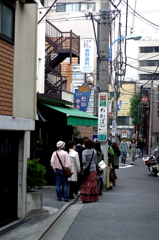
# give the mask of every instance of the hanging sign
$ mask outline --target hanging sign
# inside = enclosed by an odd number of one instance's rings
[[[95,58],[94,53],[94,40],[92,39],[83,39],[81,40],[80,55],[80,71],[84,73],[90,73],[94,71],[94,56]]]
[[[116,129],[117,125],[115,120],[113,120],[112,123],[112,136],[115,136],[116,132]]]
[[[107,104],[108,102],[107,93],[99,93],[99,97],[98,112],[98,140],[101,141],[106,141],[107,139],[107,110],[108,112],[107,107],[108,107]]]
[[[88,104],[91,92],[91,88],[88,85],[84,83],[85,84],[83,84],[77,89],[75,89],[74,97],[75,107],[77,109],[83,111],[87,111]]]

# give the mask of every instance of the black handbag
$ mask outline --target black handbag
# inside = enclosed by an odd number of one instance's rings
[[[89,163],[89,164],[86,169],[82,170],[82,181],[86,180],[90,173],[90,167],[93,157],[94,153],[94,149],[92,155],[90,162]]]
[[[116,180],[117,178],[115,171],[112,169],[110,171],[110,181],[112,181],[112,182]]]
[[[62,167],[62,168],[65,178],[70,178],[71,177],[73,173],[72,173],[70,168],[69,167],[65,167],[63,166],[59,156],[57,152],[56,153],[56,154],[59,160]]]

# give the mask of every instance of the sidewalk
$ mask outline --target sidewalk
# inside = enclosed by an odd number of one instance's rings
[[[27,213],[27,215],[25,219],[21,221],[22,220],[18,220],[0,229],[0,239],[7,240],[39,240],[42,236],[61,215],[69,206],[77,200],[78,196],[74,199],[67,203],[63,201],[57,201],[56,191],[56,187],[54,186],[46,186],[45,188],[37,190],[43,193],[43,209],[41,210],[33,210]],[[130,165],[130,157],[127,157],[127,160],[126,165]],[[136,162],[141,161],[142,163],[142,158],[138,158]],[[124,167],[120,165],[120,169]]]
[[[46,186],[45,188],[37,190],[44,193],[43,194],[43,209],[41,210],[32,210],[28,212],[26,218],[23,220],[16,221],[0,229],[0,239],[7,240],[37,240],[41,238],[41,237],[61,215],[65,210],[67,208],[73,203],[75,202],[78,197],[78,196],[74,199],[67,203],[63,201],[57,201],[56,193],[56,189],[55,186]]]

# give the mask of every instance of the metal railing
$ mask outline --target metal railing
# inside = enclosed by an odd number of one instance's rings
[[[80,49],[80,37],[73,33],[71,29],[69,32],[63,32],[61,31],[50,22],[47,19],[46,21],[46,36],[50,38],[50,39],[53,43],[54,47],[54,52],[55,52],[59,49],[68,49],[73,50],[79,53]]]

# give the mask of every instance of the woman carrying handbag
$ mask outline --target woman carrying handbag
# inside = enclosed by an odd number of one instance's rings
[[[64,199],[64,201],[68,202],[68,181],[64,174],[62,167],[63,166],[64,167],[71,168],[71,165],[69,156],[67,152],[65,150],[64,152],[65,146],[65,142],[61,141],[59,141],[58,143],[57,141],[56,147],[59,149],[53,153],[51,159],[51,165],[53,169],[55,177],[56,185],[56,189],[57,199],[58,201],[62,201],[62,196]],[[60,161],[59,159],[60,157]],[[62,165],[60,164],[62,163]],[[61,163],[60,162],[61,160]]]
[[[90,139],[86,139],[84,143],[86,149],[82,152],[82,160],[83,170],[85,170],[88,166],[90,164],[90,171],[89,175],[82,183],[81,194],[80,198],[83,203],[86,203],[98,201],[99,199],[98,191],[97,186],[97,179],[96,174],[97,176],[96,168],[97,160],[97,156],[96,152],[93,148],[93,144],[91,140]],[[91,165],[90,162],[90,160],[91,161]]]

